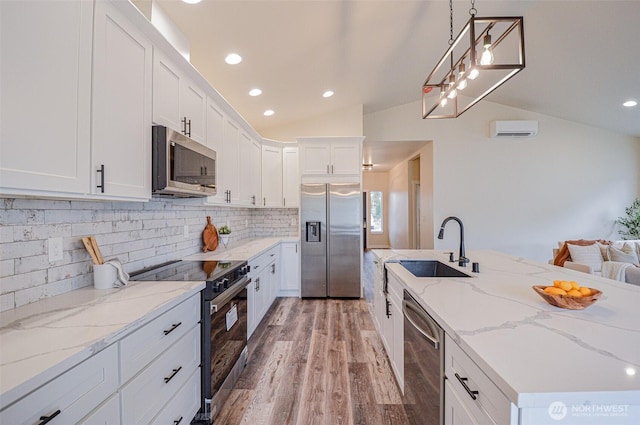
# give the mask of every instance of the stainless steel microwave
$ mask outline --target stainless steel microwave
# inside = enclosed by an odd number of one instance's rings
[[[204,197],[216,194],[216,152],[178,132],[164,126],[153,126],[152,132],[153,136],[152,155],[152,190],[154,196],[179,197]]]

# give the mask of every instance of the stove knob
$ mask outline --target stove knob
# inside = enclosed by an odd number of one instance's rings
[[[214,283],[214,292],[220,292],[222,285],[223,285],[221,281],[218,281]]]
[[[222,284],[225,289],[227,289],[228,288],[229,280],[228,278],[223,278],[222,280]]]

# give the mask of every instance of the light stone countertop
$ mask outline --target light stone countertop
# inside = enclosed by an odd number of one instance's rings
[[[204,253],[199,253],[187,256],[183,260],[214,261],[234,260],[245,261],[251,260],[281,242],[295,242],[299,241],[299,237],[272,237],[268,238],[260,238],[243,240],[239,246],[226,248],[220,243],[218,247],[215,251]]]
[[[470,264],[464,268],[448,262],[448,254],[442,251],[424,250],[374,250],[375,257],[384,260],[410,258],[439,260],[472,276],[468,278],[417,278],[398,263],[386,263],[387,270],[397,277],[418,301],[516,406],[547,412],[550,403],[561,400],[566,404],[603,403],[626,405],[633,420],[640,419],[640,287],[492,251],[479,251],[467,253],[472,262],[479,262],[480,274],[472,273]],[[568,310],[549,305],[532,289],[532,285],[552,285],[555,279],[577,281],[580,285],[599,289],[604,293],[596,303],[584,310]]]
[[[83,288],[0,313],[0,400],[3,408],[22,396],[36,389],[140,327],[204,289],[204,282],[167,282],[132,282],[123,288],[100,290],[89,287]]]

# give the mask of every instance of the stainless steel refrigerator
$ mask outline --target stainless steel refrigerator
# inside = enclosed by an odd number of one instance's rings
[[[333,183],[329,184],[302,184],[300,204],[301,241],[301,297],[348,297],[359,298],[361,294],[361,258],[362,252],[361,193],[360,184],[344,183]]]

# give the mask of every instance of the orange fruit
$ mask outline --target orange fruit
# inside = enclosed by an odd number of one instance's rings
[[[554,280],[553,282],[553,286],[556,287],[560,287],[560,285],[562,281],[560,280]]]
[[[577,290],[581,289],[580,288],[580,286],[577,282],[573,281],[568,282],[571,284],[572,288],[572,289]]]
[[[565,291],[569,291],[573,289],[573,287],[571,283],[567,281],[561,281],[560,285],[559,287]]]
[[[567,292],[561,288],[549,286],[544,289],[544,292],[548,294],[559,295],[567,295]]]
[[[579,290],[579,291],[582,295],[583,296],[587,296],[591,295],[591,291],[590,288],[586,287],[581,287]]]
[[[582,293],[578,290],[577,289],[573,289],[569,291],[568,290],[567,295],[575,297],[582,297]]]

